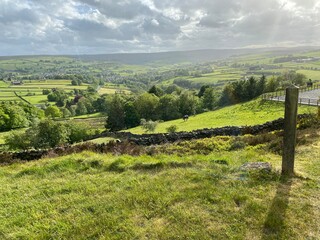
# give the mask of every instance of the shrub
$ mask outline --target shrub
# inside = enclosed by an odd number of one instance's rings
[[[89,136],[94,134],[93,130],[91,130],[89,125],[85,123],[74,123],[70,122],[66,124],[66,126],[69,132],[68,142],[72,144],[73,143],[82,141],[88,139]]]
[[[242,149],[246,147],[246,143],[239,137],[236,137],[232,139],[229,150],[231,151],[234,150],[238,150]]]
[[[312,127],[320,127],[320,120],[315,114],[311,114],[311,115],[305,118],[300,119],[298,122],[298,128],[300,129],[304,129]]]
[[[153,120],[146,121],[145,119],[141,119],[141,122],[140,123],[142,128],[145,129],[146,132],[154,132],[158,124],[158,121],[151,121]]]
[[[175,133],[177,131],[178,127],[176,125],[172,125],[167,128],[166,129],[168,133]]]
[[[90,136],[93,132],[87,124],[81,123],[64,123],[56,122],[52,120],[44,120],[30,128],[25,132],[16,132],[11,134],[4,139],[9,148],[13,150],[20,149],[26,150],[27,149],[33,148],[37,149],[42,148],[51,148],[68,143],[73,143],[85,140]]]
[[[10,150],[17,150],[19,149],[26,150],[31,147],[31,139],[26,133],[22,132],[13,132],[11,133],[5,137],[5,142],[9,147]]]

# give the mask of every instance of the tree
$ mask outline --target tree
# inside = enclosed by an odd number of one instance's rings
[[[47,97],[48,101],[51,102],[58,102],[60,103],[58,104],[63,106],[65,102],[69,97],[67,93],[63,90],[54,90],[54,91],[48,94]]]
[[[170,94],[175,93],[179,95],[181,92],[182,91],[181,88],[174,84],[170,84],[172,85],[169,85],[165,91],[165,93]]]
[[[69,122],[65,124],[65,125],[68,130],[68,142],[71,144],[85,140],[91,135],[92,135],[92,131],[87,123],[81,122]]]
[[[0,109],[0,131],[8,130],[8,126],[7,125],[10,119],[9,115],[5,113],[5,112],[1,107]]]
[[[204,85],[202,86],[201,87],[199,91],[198,94],[199,99],[201,97],[202,97],[206,89],[210,87],[209,85]]]
[[[233,93],[234,93],[234,89],[232,85],[229,84],[225,86],[222,92],[221,96],[219,100],[219,104],[220,106],[224,106],[228,105],[233,104],[236,102],[235,97]]]
[[[206,88],[203,94],[202,100],[203,108],[210,110],[213,110],[214,106],[215,108],[216,102],[214,91],[214,89],[210,87],[208,88]]]
[[[154,120],[157,119],[157,114],[156,110],[159,102],[159,98],[153,94],[148,93],[144,93],[137,98],[134,104],[137,111],[140,117],[148,120],[150,119]]]
[[[265,75],[262,75],[257,83],[257,88],[256,92],[257,90],[256,95],[258,96],[265,92],[266,84],[266,79]]]
[[[181,115],[192,115],[196,113],[197,104],[197,100],[196,98],[191,92],[185,91],[179,97],[178,101],[179,111]]]
[[[66,108],[61,108],[60,110],[62,114],[63,118],[68,118],[72,116],[71,112]]]
[[[161,119],[166,121],[167,120],[177,119],[177,118],[181,117],[181,115],[179,111],[179,108],[178,97],[174,95],[168,94],[164,95],[159,99],[159,101],[157,111],[160,118]]]
[[[162,96],[164,94],[163,90],[158,87],[155,85],[154,85],[149,89],[148,93],[156,95],[158,97]]]
[[[27,131],[27,135],[29,134],[35,136],[33,140],[31,138],[32,144],[35,148],[47,148],[51,147],[52,148],[67,142],[69,133],[67,128],[64,124],[56,122],[52,121],[54,120],[46,119],[48,120],[41,121],[36,127],[31,129]]]
[[[125,120],[124,118],[126,128],[129,128],[134,127],[139,125],[140,121],[139,115],[135,107],[133,102],[131,101],[129,101],[124,104]]]
[[[266,85],[265,92],[272,92],[276,91],[279,87],[280,86],[280,82],[279,79],[278,79],[273,76],[274,77],[269,78],[267,81]]]
[[[6,113],[8,114],[9,118],[6,125],[7,125],[7,129],[12,129],[25,127],[29,126],[29,122],[27,118],[26,114],[22,108],[17,106],[7,106],[7,110]]]
[[[84,115],[88,113],[87,110],[85,103],[83,101],[79,101],[76,105],[76,110],[75,108],[76,115]]]
[[[111,130],[112,131],[117,131],[123,129],[125,126],[125,116],[124,105],[124,101],[119,94],[115,94],[112,98],[109,104],[108,102],[108,106],[109,105],[107,113],[108,115],[106,122],[106,128]]]
[[[49,117],[50,118],[58,118],[62,116],[62,114],[60,110],[57,106],[48,106],[45,110],[45,116]]]
[[[84,123],[76,123],[70,122],[66,123],[56,122],[50,119],[46,119],[28,129],[24,132],[14,132],[6,137],[5,141],[9,148],[14,150],[17,149],[24,149],[37,148],[35,149],[44,148],[51,148],[68,143],[73,143],[85,140],[88,136],[92,135],[92,131],[88,125]]]

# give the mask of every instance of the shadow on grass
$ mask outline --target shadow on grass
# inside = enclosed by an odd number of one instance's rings
[[[277,188],[276,194],[273,200],[263,227],[262,240],[277,239],[285,239],[283,235],[286,229],[286,211],[288,207],[290,193],[292,182],[291,178],[282,178]]]

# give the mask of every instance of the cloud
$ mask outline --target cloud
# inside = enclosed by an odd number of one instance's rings
[[[266,1],[248,0],[204,0],[200,2],[196,0],[183,1],[179,0],[59,0],[52,1],[41,0],[2,0],[0,10],[0,26],[2,33],[0,40],[1,55],[34,54],[59,54],[131,52],[142,52],[195,49],[218,48],[235,48],[256,45],[278,46],[280,44],[320,44],[320,33],[318,29],[320,25],[320,2],[315,0],[270,0]]]

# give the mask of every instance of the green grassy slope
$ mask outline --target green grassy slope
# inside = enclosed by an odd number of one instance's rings
[[[284,116],[284,103],[278,102],[266,101],[262,101],[259,99],[253,101],[241,104],[225,107],[218,110],[204,113],[194,116],[190,116],[188,121],[184,121],[181,119],[159,123],[156,129],[156,132],[166,132],[166,130],[169,126],[174,125],[178,126],[178,131],[189,131],[197,129],[208,128],[220,127],[225,126],[235,126],[250,125],[261,124]],[[299,113],[317,112],[315,107],[302,106],[299,109]],[[140,127],[136,127],[128,130],[133,133],[141,134],[145,131]]]
[[[0,167],[0,239],[251,239],[319,239],[320,201],[319,177],[320,173],[320,147],[319,134],[309,144],[298,147],[296,165],[296,171],[302,176],[289,181],[279,180],[279,171],[282,157],[267,152],[260,147],[248,147],[242,150],[234,151],[215,150],[208,155],[161,155],[133,157],[96,154],[89,152],[51,159],[44,159],[39,161]],[[240,171],[238,166],[249,161],[267,161],[273,163],[274,171],[270,174],[248,174]],[[225,160],[229,165],[216,164],[213,160]]]

